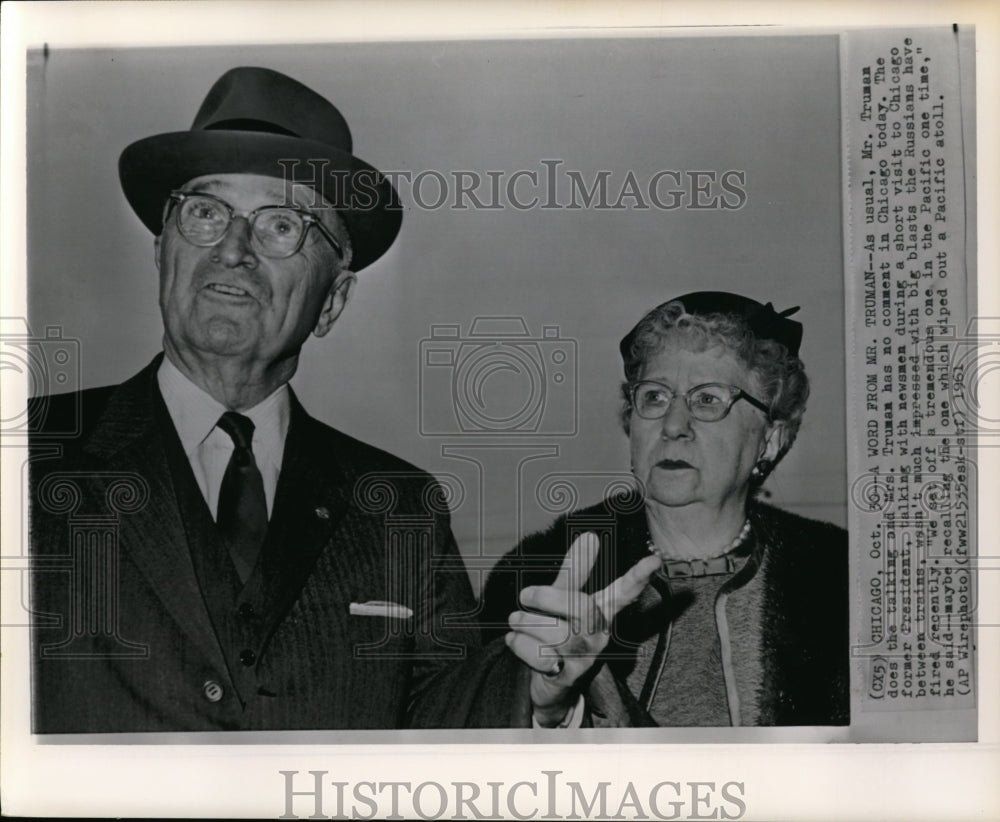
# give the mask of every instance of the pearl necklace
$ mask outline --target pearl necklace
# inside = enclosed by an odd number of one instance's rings
[[[650,553],[657,555],[663,563],[662,573],[671,578],[710,576],[725,573],[732,573],[736,568],[736,561],[732,554],[749,536],[751,529],[750,519],[746,519],[738,535],[722,553],[708,558],[691,557],[687,558],[679,558],[669,556],[655,546],[651,537],[648,540],[647,547]]]

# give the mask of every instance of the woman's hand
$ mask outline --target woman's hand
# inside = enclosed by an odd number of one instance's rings
[[[590,575],[600,549],[598,537],[594,533],[588,532],[579,536],[567,552],[556,580],[550,586],[528,586],[521,591],[520,604],[531,611],[517,610],[508,617],[511,630],[505,637],[508,647],[532,669],[530,689],[535,718],[540,724],[550,727],[561,723],[578,698],[576,683],[593,665],[608,643],[612,621],[619,612],[638,597],[662,562],[652,555],[643,559],[604,589],[591,595],[583,593],[582,589]]]

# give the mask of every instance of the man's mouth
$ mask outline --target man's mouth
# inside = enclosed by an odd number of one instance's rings
[[[205,287],[208,289],[218,293],[236,297],[251,297],[252,295],[244,289],[231,285],[212,282]]]
[[[664,459],[657,463],[657,467],[669,470],[673,470],[690,469],[694,467],[691,464],[683,460]]]

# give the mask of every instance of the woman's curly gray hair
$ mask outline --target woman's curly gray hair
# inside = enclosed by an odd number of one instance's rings
[[[785,445],[776,462],[788,451],[796,437],[809,393],[809,382],[802,362],[798,357],[790,355],[784,345],[773,340],[759,339],[740,317],[730,314],[689,314],[679,300],[659,306],[647,313],[636,327],[631,346],[625,357],[626,382],[622,386],[624,402],[621,418],[625,433],[629,433],[632,408],[629,385],[639,379],[643,365],[670,341],[690,350],[699,352],[721,345],[745,365],[763,401],[770,407],[772,420],[785,422],[787,434]]]

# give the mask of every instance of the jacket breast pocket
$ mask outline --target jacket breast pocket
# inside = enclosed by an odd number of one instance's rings
[[[352,654],[355,661],[366,660],[374,661],[378,660],[389,661],[411,658],[416,638],[416,626],[410,610],[406,607],[387,603],[351,603],[348,619],[348,633],[351,640]]]

